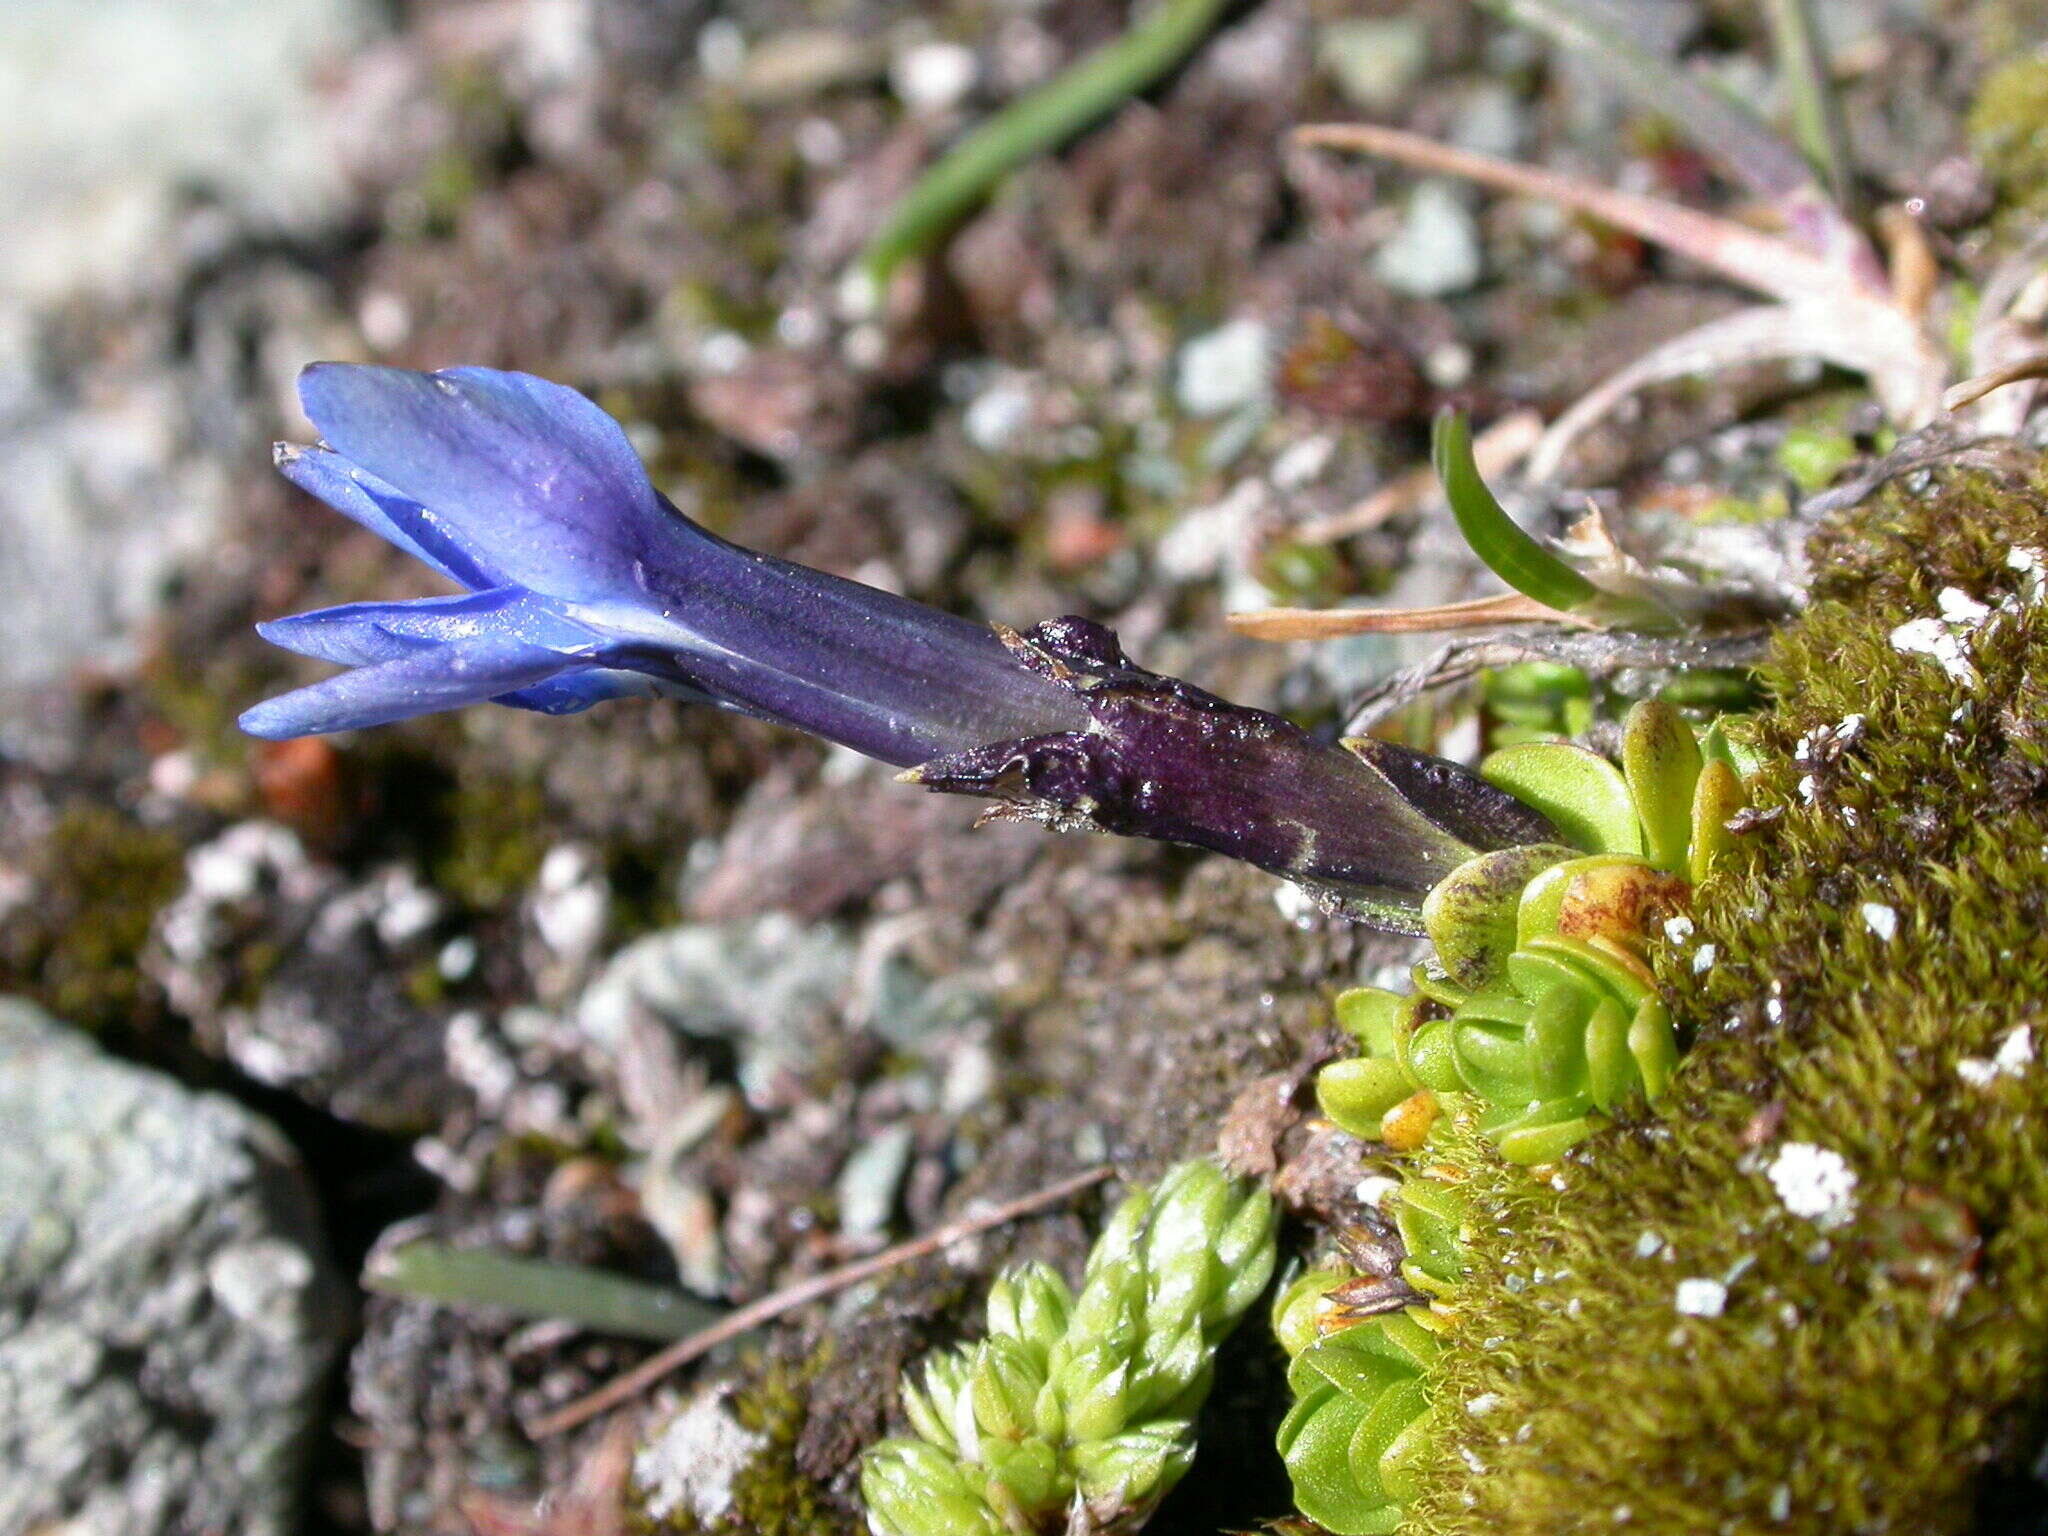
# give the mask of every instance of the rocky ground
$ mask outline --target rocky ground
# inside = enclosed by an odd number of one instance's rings
[[[1491,590],[1427,508],[1327,545],[1289,536],[1413,467],[1438,403],[1554,411],[1620,362],[1733,301],[1695,269],[1548,207],[1288,147],[1298,123],[1364,117],[1679,200],[1723,197],[1698,155],[1529,36],[1461,1],[1239,4],[1182,71],[1010,182],[868,321],[841,313],[840,279],[878,214],[951,135],[1121,29],[1124,6],[759,0],[235,0],[72,2],[0,16],[0,96],[37,103],[38,134],[0,144],[0,688],[0,988],[38,1003],[0,1021],[0,1149],[0,1532],[91,1509],[82,1529],[148,1533],[301,1529],[427,1533],[512,1529],[536,1493],[618,1485],[605,1426],[535,1443],[522,1426],[634,1362],[645,1344],[361,1291],[345,1282],[392,1229],[609,1268],[735,1302],[1104,1159],[1138,1176],[1208,1145],[1238,1092],[1314,1057],[1328,988],[1404,959],[1405,948],[1309,913],[1262,875],[1172,851],[999,827],[769,726],[636,700],[565,721],[483,709],[342,739],[256,745],[232,729],[237,710],[314,672],[257,641],[252,620],[327,602],[428,593],[432,578],[268,473],[267,444],[306,436],[291,380],[313,358],[520,367],[584,387],[620,418],[676,503],[729,537],[984,618],[1099,617],[1149,664],[1317,725],[1428,642],[1377,637],[1294,651],[1224,638],[1224,610],[1370,594],[1423,604]],[[804,1477],[779,1493],[787,1529],[850,1530],[849,1457],[884,1424],[886,1375],[954,1323],[978,1280],[1012,1254],[1080,1255],[1087,1204],[1022,1223],[717,1355],[691,1382],[740,1381],[734,1410],[636,1405],[643,1490],[680,1462],[706,1487],[779,1435]],[[2027,3],[1823,5],[1872,199],[1912,200],[1942,262],[1979,279],[2013,234],[1988,212],[2036,197],[2046,85],[2005,78],[2021,127],[1972,103],[1988,70],[2043,40]],[[1647,516],[1692,517],[1793,499],[1877,439],[1847,380],[1755,368],[1655,395],[1575,466]],[[1247,1523],[1285,1508],[1250,1358],[1181,1508]],[[1630,0],[1642,36],[1696,53],[1740,93],[1769,88],[1749,6]],[[1447,751],[1477,744],[1470,699],[1403,725]],[[112,1230],[133,1270],[93,1259]]]

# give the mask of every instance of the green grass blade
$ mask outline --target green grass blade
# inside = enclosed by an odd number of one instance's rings
[[[1164,0],[1120,38],[1095,51],[1046,84],[1012,103],[962,139],[920,178],[888,214],[860,256],[856,268],[877,297],[900,262],[929,248],[1015,167],[1061,143],[1124,100],[1148,88],[1182,61],[1211,30],[1226,0]]]
[[[1593,601],[1601,594],[1597,587],[1576,569],[1546,550],[1511,519],[1485,484],[1472,457],[1468,423],[1462,413],[1445,410],[1436,420],[1433,436],[1433,460],[1459,528],[1472,550],[1494,573],[1520,593],[1553,608],[1569,611]]]
[[[680,1291],[577,1265],[523,1257],[489,1249],[458,1248],[422,1239],[373,1253],[362,1277],[367,1289],[455,1306],[490,1307],[519,1316],[565,1320],[599,1332],[656,1341],[679,1339],[722,1319],[729,1309],[695,1299]]]

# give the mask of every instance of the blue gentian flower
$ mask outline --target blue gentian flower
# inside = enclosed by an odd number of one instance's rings
[[[1447,869],[1479,850],[1555,837],[1543,818],[1454,765],[1378,742],[1321,744],[1281,717],[1238,706],[1131,664],[1110,632],[1081,619],[1059,619],[1022,633],[980,625],[894,595],[729,544],[685,517],[653,487],[620,427],[578,392],[528,375],[468,367],[436,373],[321,363],[301,375],[301,397],[323,445],[277,449],[287,478],[468,590],[452,596],[332,607],[258,626],[274,644],[351,669],[247,710],[241,727],[271,740],[359,728],[484,701],[561,714],[631,693],[662,693],[788,724],[902,768],[914,783],[996,799],[1007,812],[1069,827],[1154,837],[1227,853],[1286,876],[1369,922],[1414,931],[1421,898]]]

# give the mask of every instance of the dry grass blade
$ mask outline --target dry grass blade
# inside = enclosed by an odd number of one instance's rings
[[[1578,179],[1446,145],[1416,134],[1371,124],[1319,124],[1296,129],[1295,140],[1304,145],[1374,154],[1435,173],[1462,177],[1511,193],[1553,201],[1590,215],[1692,259],[1738,283],[1786,302],[1823,297],[1840,298],[1856,281],[1842,269],[1787,242],[1732,221],[1661,200],[1614,191]]]
[[[1906,427],[1922,426],[1934,413],[1944,365],[1921,331],[1903,313],[1888,306],[1850,299],[1754,307],[1717,319],[1662,344],[1597,385],[1555,421],[1530,456],[1525,475],[1537,484],[1554,481],[1575,442],[1630,395],[1648,386],[1734,366],[1812,357],[1867,376],[1890,417]]]
[[[1995,391],[2011,385],[2048,378],[2048,351],[2034,353],[2001,367],[1960,382],[1948,389],[1941,398],[1944,411],[1953,412],[1975,403]]]
[[[1107,1179],[1114,1170],[1100,1165],[1025,1196],[949,1222],[931,1232],[871,1256],[809,1278],[736,1309],[722,1321],[667,1348],[593,1392],[528,1424],[529,1437],[537,1439],[565,1431],[628,1399],[718,1345],[803,1306],[901,1264],[917,1259],[1056,1203]]]
[[[1544,622],[1589,626],[1589,622],[1514,592],[1454,603],[1414,608],[1342,609],[1319,610],[1280,608],[1226,615],[1226,623],[1235,633],[1261,641],[1321,640],[1363,633],[1436,633],[1528,622]]]
[[[1286,537],[1297,543],[1326,544],[1372,529],[1421,505],[1438,486],[1432,469],[1422,467],[1398,477],[1345,511],[1306,521],[1288,530]],[[1523,409],[1503,417],[1473,439],[1473,457],[1482,475],[1494,479],[1508,474],[1533,449],[1542,436],[1544,424],[1541,415],[1533,409]]]

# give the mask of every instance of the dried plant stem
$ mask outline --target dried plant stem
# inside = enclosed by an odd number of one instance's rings
[[[1837,265],[1741,224],[1665,201],[1611,190],[1578,179],[1447,145],[1419,135],[1371,124],[1335,123],[1303,126],[1295,132],[1296,143],[1378,155],[1427,171],[1467,178],[1509,193],[1554,201],[1597,218],[1692,259],[1745,286],[1788,302],[1823,298],[1840,303],[1847,281]]]
[[[1586,625],[1590,622],[1514,592],[1454,603],[1415,608],[1275,609],[1226,615],[1226,624],[1236,633],[1262,641],[1320,640],[1362,633],[1433,633],[1527,622]]]
[[[1974,403],[1995,391],[2013,384],[2048,378],[2048,350],[2021,358],[2007,365],[1960,382],[1946,391],[1942,398],[1943,410],[1952,412]]]
[[[799,1282],[733,1311],[719,1322],[670,1346],[593,1392],[528,1424],[528,1434],[537,1440],[570,1429],[642,1391],[675,1370],[721,1344],[789,1312],[887,1270],[1062,1201],[1109,1178],[1113,1169],[1100,1165],[1025,1196],[956,1219],[917,1238]]]

